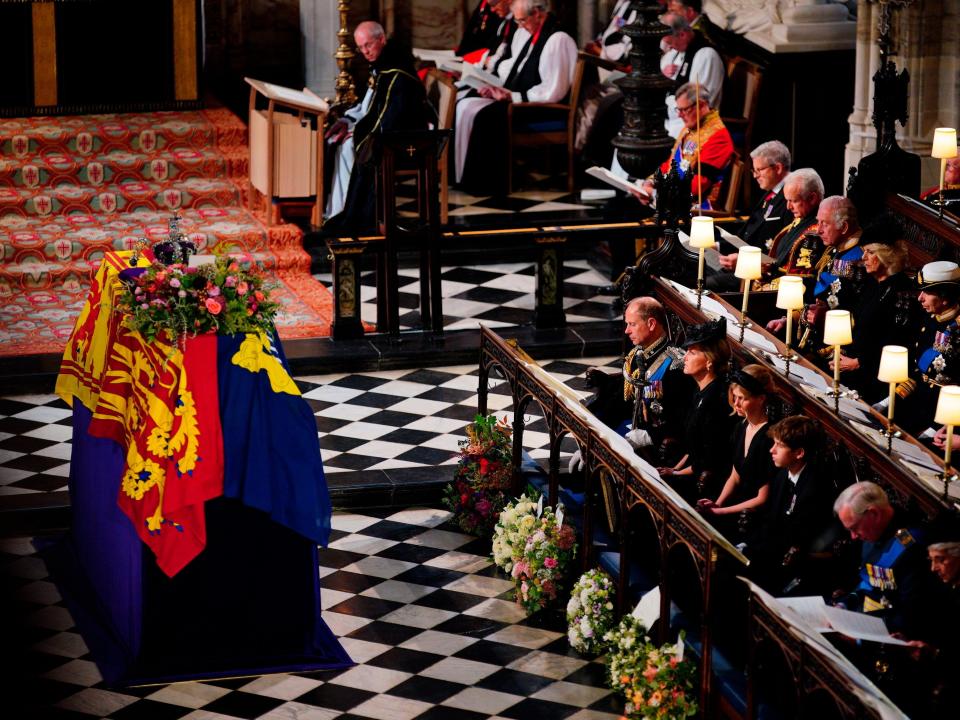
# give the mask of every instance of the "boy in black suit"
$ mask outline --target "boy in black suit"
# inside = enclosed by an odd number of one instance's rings
[[[823,436],[817,423],[805,416],[790,416],[773,425],[768,432],[774,441],[770,452],[774,463],[779,471],[772,484],[763,524],[748,546],[747,553],[751,560],[759,583],[774,594],[787,594],[797,589],[809,565],[810,557],[833,527],[832,505],[836,491],[833,484],[822,473],[816,472],[812,462],[823,450]]]

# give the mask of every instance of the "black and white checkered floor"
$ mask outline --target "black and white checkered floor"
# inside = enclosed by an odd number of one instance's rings
[[[559,213],[596,210],[598,204],[594,202],[582,202],[580,194],[553,190],[535,190],[519,191],[506,196],[475,196],[452,188],[449,192],[449,214],[451,218],[485,215],[502,215],[516,213],[538,213],[542,212]],[[401,213],[412,215],[416,210],[415,194],[410,187],[410,202],[397,206]]]
[[[315,412],[325,470],[332,488],[339,483],[366,484],[382,471],[419,468],[430,473],[434,467],[454,464],[459,441],[465,438],[465,426],[476,417],[479,368],[473,365],[306,376],[296,378],[305,398]],[[0,497],[65,490],[69,473],[71,426],[71,411],[56,395],[24,395],[0,398]],[[606,365],[616,359],[608,357],[545,361],[541,364],[551,374],[586,396],[585,372],[590,365]],[[534,458],[546,458],[548,439],[542,418],[528,413],[523,445]],[[499,416],[512,417],[510,396],[504,382],[492,376],[489,381],[488,408]]]
[[[623,705],[603,687],[603,662],[578,656],[569,648],[561,613],[539,613],[528,618],[512,600],[512,583],[489,561],[490,541],[465,535],[448,523],[448,512],[429,508],[392,509],[359,513],[335,513],[330,547],[320,553],[323,617],[357,665],[346,670],[240,678],[133,688],[108,688],[101,683],[100,674],[44,566],[27,538],[0,539],[0,574],[13,601],[12,614],[24,623],[17,634],[26,639],[25,655],[18,660],[19,672],[32,674],[16,688],[35,705],[6,717],[35,718],[136,720],[261,718],[272,720],[350,720],[370,717],[382,720],[470,720],[488,718],[615,720]],[[11,709],[9,694],[3,704]]]
[[[529,324],[533,321],[535,290],[535,265],[531,261],[485,265],[481,267],[443,267],[441,278],[445,330],[477,328],[480,322],[492,328]],[[601,294],[601,290],[609,286],[609,281],[583,260],[572,259],[564,261],[564,306],[568,323],[594,322],[612,320],[611,309],[612,296]],[[400,322],[402,330],[420,326],[419,299],[419,273],[417,268],[400,268],[401,284],[399,288]],[[376,303],[375,272],[364,272],[361,278],[361,318],[373,324],[376,320]],[[325,273],[314,276],[328,287],[332,285],[331,274]]]

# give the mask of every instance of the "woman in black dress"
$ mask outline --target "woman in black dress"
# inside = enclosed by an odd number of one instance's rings
[[[896,221],[884,215],[864,229],[860,243],[863,248],[863,261],[867,278],[851,311],[853,322],[853,344],[843,347],[840,359],[841,382],[858,391],[863,399],[871,403],[887,397],[888,385],[877,381],[877,375],[882,349],[886,345],[909,346],[923,320],[915,282],[903,272],[908,260],[907,244],[902,237],[903,233]],[[832,359],[828,370],[833,371]]]
[[[745,539],[748,524],[739,522],[742,513],[756,513],[767,501],[771,482],[776,472],[770,452],[773,441],[768,435],[770,399],[774,393],[772,373],[762,365],[751,364],[731,374],[729,382],[729,404],[743,420],[736,426],[732,436],[733,458],[731,471],[716,501],[706,497],[699,500],[696,507],[731,541],[739,542]]]
[[[691,327],[682,346],[686,349],[683,372],[697,383],[698,389],[692,398],[692,405],[685,418],[685,437],[688,453],[674,467],[657,468],[662,478],[666,478],[685,499],[692,503],[699,497],[716,495],[730,472],[731,462],[730,436],[733,429],[733,418],[730,413],[726,376],[729,366],[731,351],[726,335],[726,320],[720,319]]]

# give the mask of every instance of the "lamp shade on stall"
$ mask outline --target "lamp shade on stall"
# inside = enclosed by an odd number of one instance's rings
[[[909,361],[907,348],[902,346],[890,345],[883,347],[879,367],[878,378],[881,382],[894,383],[904,382],[909,379]]]
[[[957,132],[955,128],[935,128],[933,142],[931,152],[931,157],[939,159],[947,159],[956,157],[958,153],[957,144]]]
[[[710,248],[714,246],[715,242],[713,218],[702,216],[696,216],[691,219],[690,246],[697,249],[704,248]]]
[[[852,343],[852,329],[850,312],[846,310],[828,310],[825,316],[823,335],[823,341],[825,345],[834,346],[840,346]]]
[[[737,278],[748,280],[758,279],[762,277],[761,258],[761,252],[760,248],[751,246],[739,249],[738,254],[737,261],[734,273]]]
[[[960,425],[960,386],[944,386],[940,390],[934,419],[935,423],[951,426],[955,426]]]
[[[804,288],[802,278],[790,275],[782,277],[779,281],[776,302],[776,306],[781,309],[788,310],[800,310],[804,305]]]

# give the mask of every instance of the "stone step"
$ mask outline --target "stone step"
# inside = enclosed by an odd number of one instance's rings
[[[147,154],[121,150],[84,156],[63,153],[53,150],[28,158],[0,158],[0,187],[15,188],[40,188],[65,184],[82,185],[98,188],[108,184],[149,181],[173,183],[190,178],[245,178],[249,171],[248,153],[243,149],[235,149],[228,153],[219,152],[212,148],[184,148],[162,153]]]
[[[180,209],[241,205],[243,201],[239,187],[228,179],[186,178],[176,183],[128,182],[97,187],[62,183],[54,187],[20,188],[0,188],[0,216],[12,215],[45,217],[55,215],[79,213],[84,214],[110,214],[136,212],[145,210],[174,212]]]
[[[78,213],[45,217],[9,215],[0,218],[0,241],[4,254],[1,266],[7,280],[19,287],[35,286],[33,279],[41,269],[60,279],[72,273],[82,273],[85,283],[106,250],[132,249],[141,239],[151,243],[165,239],[168,234],[169,211],[146,210],[140,212],[104,215]],[[301,232],[295,226],[281,225],[268,228],[256,217],[240,207],[188,208],[180,210],[182,231],[197,244],[200,252],[244,252],[264,265],[269,270],[309,268],[309,256],[301,247]]]
[[[75,153],[82,156],[119,150],[150,153],[189,148],[199,149],[214,146],[226,149],[245,146],[247,139],[246,128],[243,122],[227,110],[215,109],[194,112],[115,113],[75,116],[15,118],[0,120],[0,156],[11,158],[26,158],[51,150],[67,154]]]

